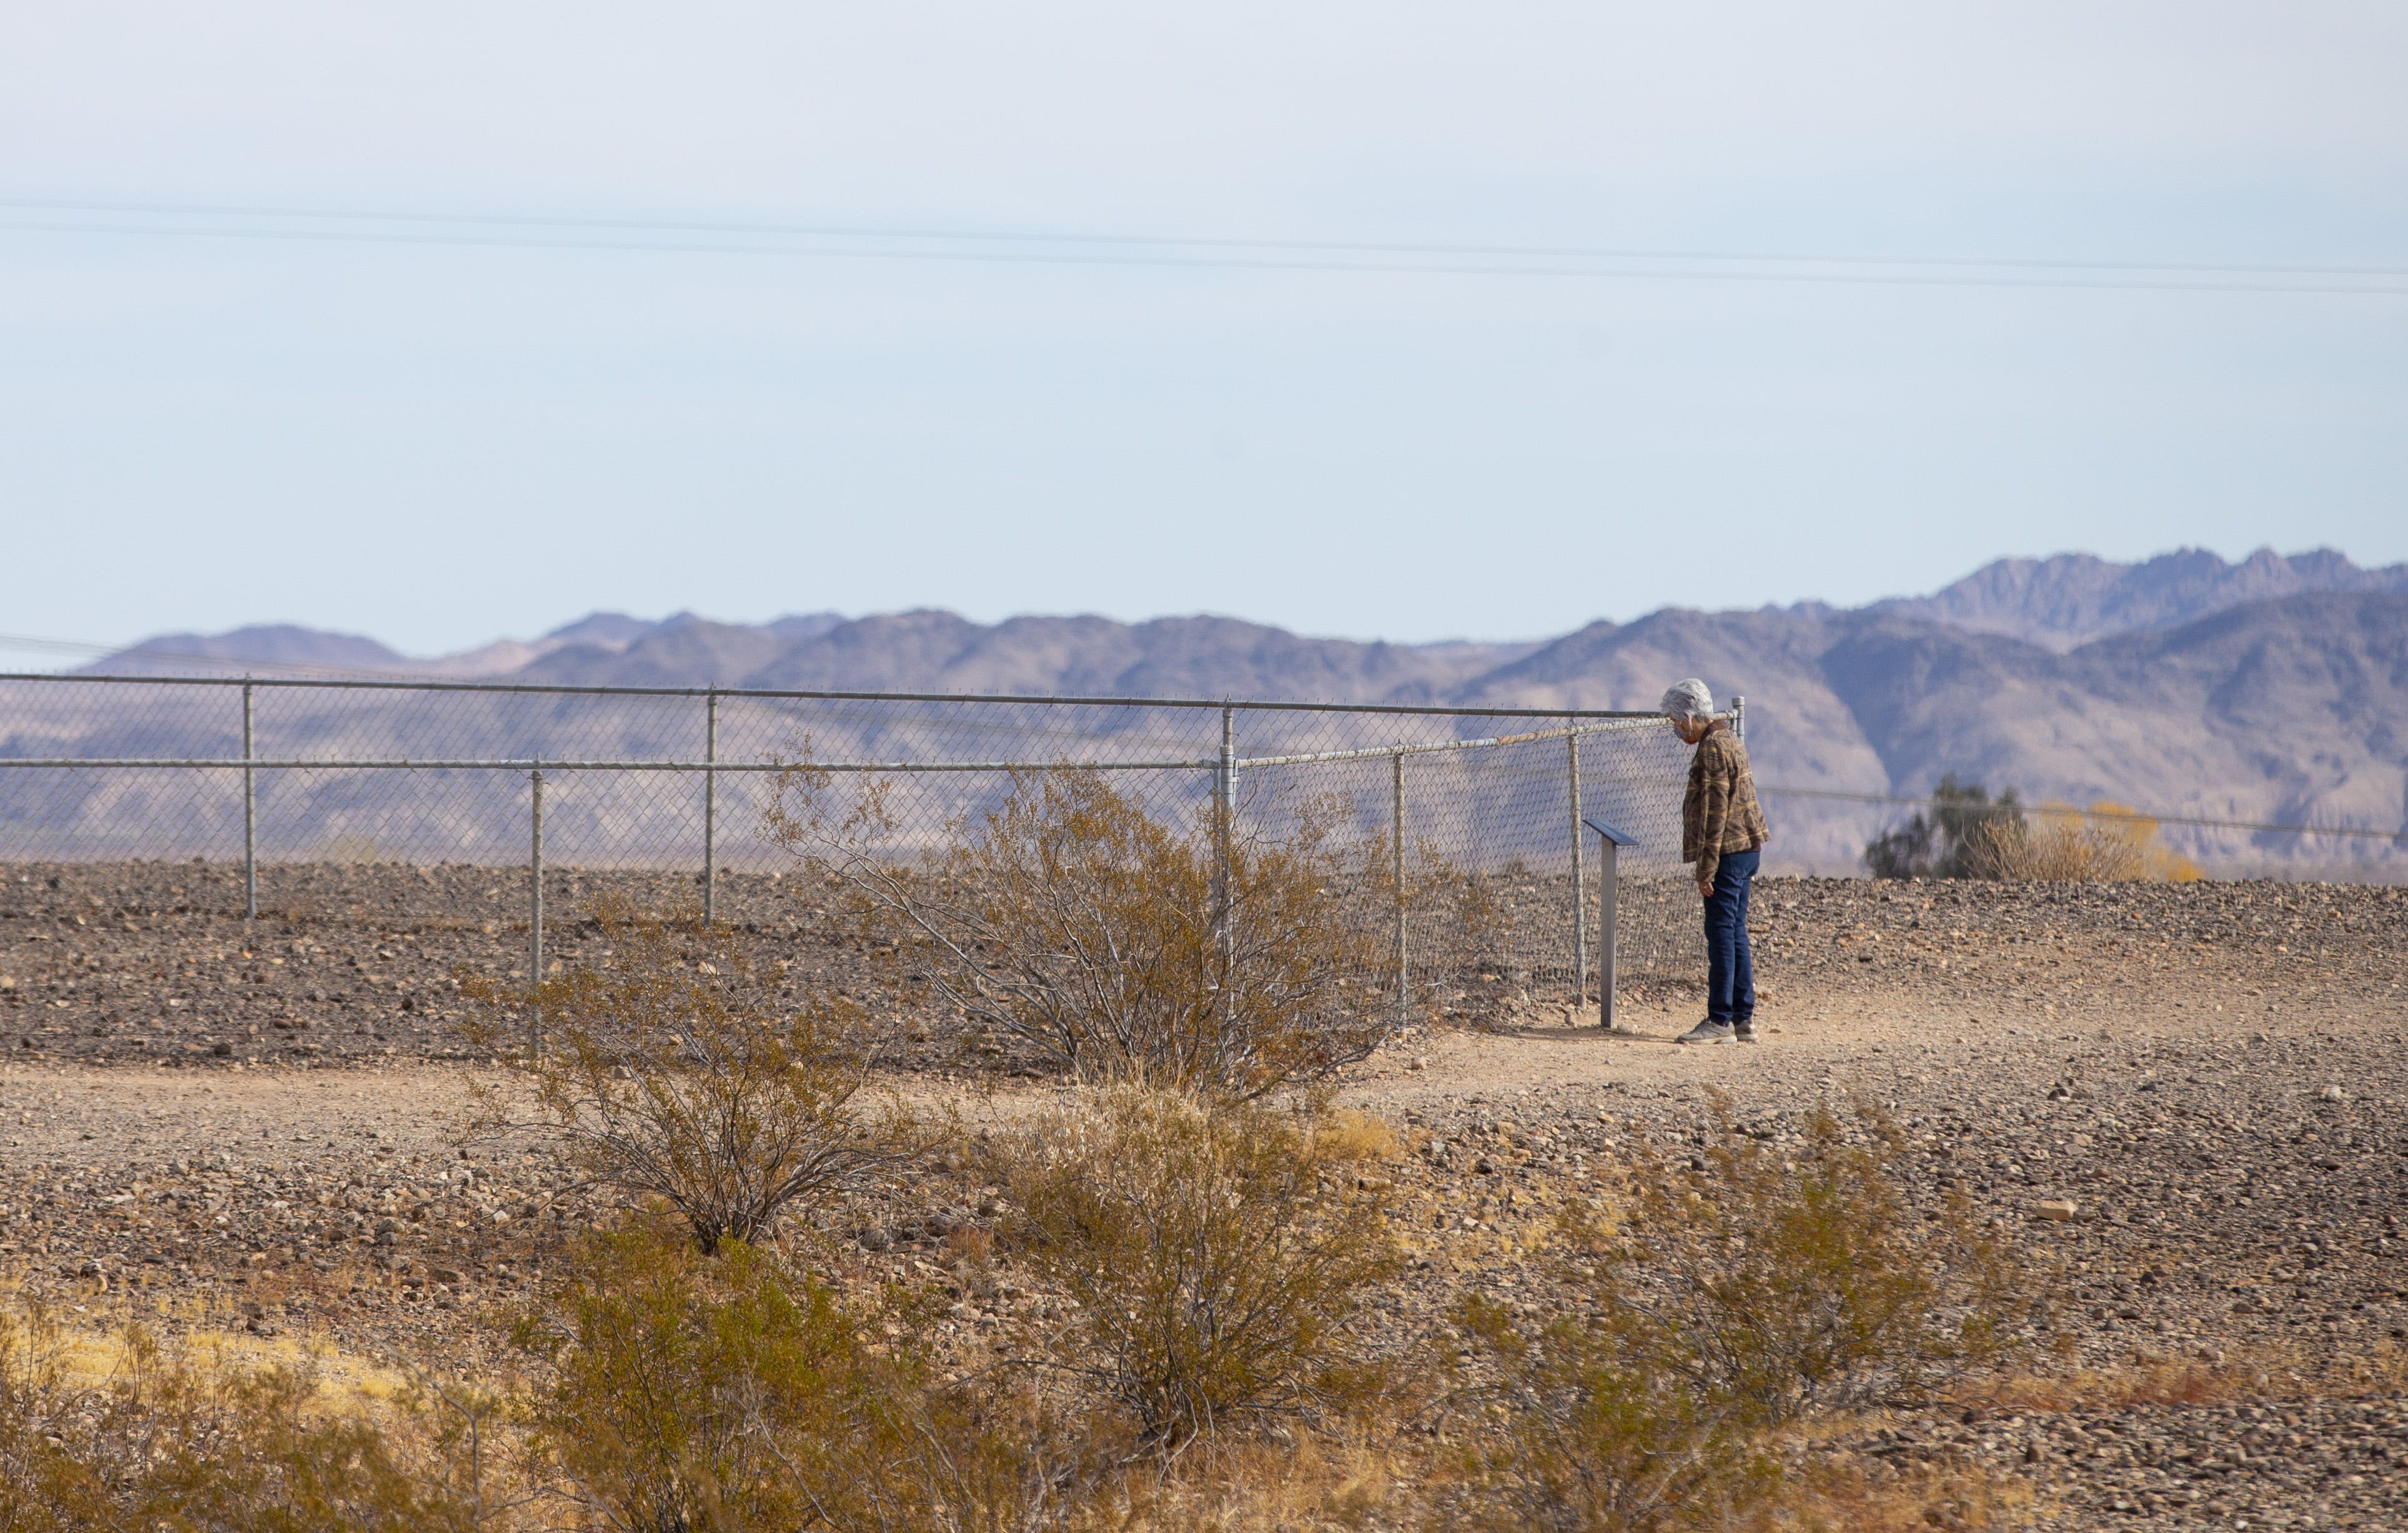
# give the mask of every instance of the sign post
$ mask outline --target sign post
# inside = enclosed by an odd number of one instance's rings
[[[1599,1027],[1610,1032],[1615,1027],[1615,991],[1617,972],[1616,938],[1618,887],[1617,855],[1619,849],[1640,845],[1638,839],[1593,817],[1583,823],[1600,838],[1600,892],[1601,912],[1599,946],[1600,989]]]

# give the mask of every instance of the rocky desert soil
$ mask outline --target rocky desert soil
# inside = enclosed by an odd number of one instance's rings
[[[1377,1300],[1378,1331],[1400,1348],[1444,1349],[1454,1297],[1474,1288],[1533,1315],[1581,1305],[1526,1238],[1633,1153],[1699,1153],[1724,1125],[1778,1146],[1819,1102],[1876,1101],[1907,1131],[1912,1196],[1929,1204],[1963,1193],[2057,1288],[2074,1356],[2050,1375],[1971,1408],[1866,1419],[1820,1447],[1899,1485],[1971,1475],[1995,1486],[2012,1517],[2042,1528],[2408,1526],[2408,890],[2289,883],[2067,886],[1771,879],[1758,885],[1756,930],[1765,1041],[1685,1050],[1669,1042],[1696,1014],[1677,983],[1629,997],[1615,1035],[1565,1024],[1585,1015],[1527,977],[1503,976],[1456,1008],[1468,1024],[1419,1025],[1344,1080],[1345,1103],[1395,1124],[1408,1153],[1373,1171],[1414,1250],[1411,1281]],[[523,887],[505,870],[334,869],[251,928],[224,911],[222,867],[0,867],[0,1251],[25,1290],[98,1320],[133,1314],[267,1354],[316,1344],[364,1375],[410,1363],[450,1372],[482,1366],[495,1343],[478,1319],[539,1279],[564,1231],[609,1215],[523,1142],[457,1142],[452,1126],[470,1079],[510,1080],[463,1046],[456,968],[507,975],[525,941],[508,923]],[[850,1278],[917,1277],[953,1289],[952,1329],[965,1347],[1041,1313],[1048,1300],[964,1259],[990,1190],[939,1172],[904,1202],[832,1216],[824,1233]],[[760,882],[735,895],[733,915],[797,983],[873,986],[876,970],[806,892]],[[1004,1114],[1049,1089],[979,1039],[921,1025],[885,1085]],[[575,963],[588,936],[566,925],[555,952]]]

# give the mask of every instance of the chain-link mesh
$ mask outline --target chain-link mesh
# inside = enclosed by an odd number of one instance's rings
[[[441,913],[524,930],[535,771],[543,774],[542,852],[554,920],[574,910],[582,877],[621,873],[766,873],[791,862],[763,833],[786,765],[811,763],[840,799],[877,785],[887,817],[883,855],[932,854],[1006,800],[1020,772],[1090,766],[1166,825],[1199,833],[1225,793],[1236,833],[1276,840],[1318,816],[1349,871],[1339,895],[1401,936],[1401,959],[1361,981],[1403,989],[1413,1008],[1483,1015],[1507,1001],[1594,1005],[1600,967],[1600,844],[1583,820],[1612,825],[1633,841],[1617,855],[1617,970],[1624,980],[1687,977],[1702,967],[1694,895],[1677,862],[1685,752],[1660,719],[1624,715],[965,697],[808,696],[766,694],[25,677],[0,680],[0,860],[9,864],[198,862],[178,897],[238,914],[251,887],[263,910],[317,908],[331,867],[401,865],[373,919],[469,895],[477,909]],[[409,885],[405,870],[447,866],[492,874]],[[347,909],[362,910],[359,879],[345,877]],[[747,905],[767,897],[758,880],[745,880]]]

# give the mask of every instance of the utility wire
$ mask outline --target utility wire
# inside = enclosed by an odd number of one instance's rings
[[[2408,278],[2408,265],[2378,265],[2111,261],[2014,257],[1895,256],[1670,249],[1283,239],[772,222],[613,219],[311,208],[266,206],[150,203],[0,197],[0,208],[124,214],[450,224],[494,227],[584,228],[824,237],[1155,247],[1168,248],[1596,260],[1684,260],[1886,266],[1921,266],[2251,275]]]
[[[199,666],[254,671],[281,672],[303,676],[324,676],[414,680],[428,680],[425,672],[401,672],[232,656],[215,656],[139,645],[113,646],[77,641],[0,634],[0,649],[109,658],[128,658],[167,660]]]
[[[2408,841],[2408,832],[2389,832],[2376,829],[2261,823],[2148,812],[2088,809],[1997,802],[1970,804],[1963,801],[1803,789],[1759,784],[1759,793],[1813,799],[1905,807],[1940,808],[1975,815],[2033,814],[2046,816],[2069,814],[2101,820],[2264,832],[2372,838],[2396,842]]]
[[[62,640],[13,635],[0,635],[0,648],[39,652],[98,655],[119,652],[122,647],[102,645],[80,641]]]
[[[113,213],[117,215],[406,223],[552,232],[475,234],[354,228],[277,227],[266,223],[197,224],[24,218],[0,219],[0,232],[134,236],[394,246],[583,251],[1012,265],[1499,277],[1587,278],[1888,286],[2380,295],[2408,295],[2408,286],[2381,284],[2408,277],[2408,268],[2124,263],[1922,256],[1899,257],[1492,246],[1415,245],[888,229],[843,226],[703,223],[224,208],[194,205],[74,204],[0,198],[0,208]],[[578,229],[656,231],[664,235],[736,235],[788,240],[882,240],[903,245],[763,244],[694,238],[570,237]],[[1716,264],[1675,267],[1668,262]]]

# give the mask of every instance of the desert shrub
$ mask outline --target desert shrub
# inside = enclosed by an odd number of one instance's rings
[[[1805,1118],[1799,1144],[1779,1148],[1723,1125],[1699,1174],[1659,1164],[1633,1172],[1620,1227],[1570,1225],[1576,1249],[1593,1257],[1607,1295],[1607,1329],[1619,1329],[1634,1357],[1684,1378],[1703,1396],[1739,1399],[1750,1419],[1777,1426],[1812,1411],[1912,1402],[2019,1349],[2018,1332],[2045,1316],[2014,1256],[1978,1225],[1961,1197],[1928,1218],[1914,1212],[1894,1176],[1902,1137],[1885,1114],[1866,1107],[1845,1119],[1819,1108]]]
[[[2022,809],[2015,790],[2009,788],[1994,801],[1981,782],[1962,782],[1952,773],[1943,775],[1932,793],[1929,811],[1918,811],[1902,825],[1885,832],[1867,844],[1862,858],[1874,878],[1899,879],[1917,877],[1961,878],[1998,877],[1985,859],[1992,838],[2003,828],[2022,825]]]
[[[494,1463],[487,1430],[494,1403],[468,1391],[404,1397],[389,1426],[324,1409],[314,1382],[303,1368],[216,1368],[167,1353],[140,1331],[125,1336],[105,1378],[85,1383],[64,1365],[61,1331],[36,1309],[0,1324],[0,1526],[18,1533],[173,1529],[179,1533],[471,1532],[502,1527],[520,1504]]]
[[[1051,1365],[1072,1371],[1126,1413],[1144,1444],[1170,1450],[1214,1430],[1280,1416],[1322,1417],[1358,1405],[1378,1383],[1345,1328],[1366,1288],[1395,1271],[1398,1257],[1376,1197],[1351,1190],[1338,1156],[1358,1154],[1370,1135],[1360,1124],[1331,1125],[1317,1107],[1282,1108],[1254,1102],[1213,1107],[1190,1096],[1122,1087],[1080,1096],[986,1142],[985,1150],[1013,1210],[1005,1237],[1040,1279],[1075,1301],[1075,1324]]]
[[[2158,823],[2112,800],[2095,801],[2087,815],[2064,806],[2043,805],[2029,817],[1981,825],[1968,847],[1968,863],[1985,878],[2063,881],[2194,881],[2201,876],[2197,865],[2166,850],[2157,840]]]
[[[1934,1216],[1917,1215],[1896,1185],[1897,1132],[1870,1110],[1850,1123],[1820,1110],[1806,1120],[1802,1143],[1776,1148],[1725,1129],[1698,1173],[1685,1161],[1642,1160],[1631,1166],[1625,1203],[1612,1214],[1575,1210],[1561,1222],[1567,1265],[1593,1297],[1589,1312],[1522,1329],[1495,1306],[1469,1302],[1464,1322],[1496,1367],[1507,1424],[1480,1440],[1478,1461],[1502,1490],[1497,1520],[1505,1526],[1632,1531],[1702,1526],[1770,1495],[1779,1482],[1768,1435],[1813,1413],[1926,1399],[2033,1346],[2047,1316],[2031,1281],[1958,1201]]]
[[[531,1408],[536,1448],[550,1494],[594,1526],[639,1533],[742,1533],[794,1528],[992,1533],[1023,1526],[1042,1498],[1054,1433],[1031,1396],[938,1382],[909,1342],[875,1344],[828,1287],[734,1239],[707,1255],[676,1232],[643,1224],[587,1240],[572,1272],[519,1327],[519,1343],[550,1364],[551,1382]]]
[[[1862,858],[1875,878],[1925,877],[2077,881],[2193,881],[2201,876],[2196,865],[2167,851],[2157,842],[2157,823],[2123,805],[2101,799],[2086,813],[2062,805],[2042,805],[2027,810],[2011,788],[1993,801],[1982,783],[1961,783],[1950,773],[1934,788],[1932,808],[1868,842]]]
[[[827,1200],[868,1185],[897,1157],[895,1141],[860,1119],[853,1103],[870,1067],[854,1008],[814,996],[790,1010],[779,1005],[725,929],[638,916],[608,901],[595,914],[608,942],[605,955],[525,992],[464,972],[463,990],[486,1007],[474,1030],[486,1048],[506,1044],[529,1009],[542,1019],[541,1051],[525,1060],[540,1118],[574,1166],[595,1182],[664,1199],[686,1220],[699,1250],[714,1250],[722,1239],[754,1239],[792,1204]],[[510,1103],[491,1093],[481,1099],[481,1125],[497,1130],[511,1123]]]
[[[1380,873],[1352,864],[1336,840],[1336,809],[1312,802],[1295,807],[1279,837],[1226,824],[1209,809],[1184,829],[1161,822],[1097,771],[1073,768],[1017,774],[1000,805],[950,827],[946,848],[922,863],[882,850],[896,827],[874,781],[847,804],[832,797],[830,775],[804,766],[785,774],[769,835],[814,872],[852,889],[872,917],[900,928],[937,995],[972,1020],[1022,1040],[1079,1079],[1255,1096],[1367,1057],[1395,1022],[1394,999],[1377,985],[1355,982],[1393,967],[1387,932],[1347,890]]]
[[[1650,1372],[1608,1338],[1571,1319],[1557,1319],[1528,1338],[1519,1333],[1503,1309],[1474,1297],[1464,1305],[1461,1322],[1499,1372],[1492,1393],[1506,1414],[1479,1436],[1472,1452],[1475,1467],[1488,1483],[1481,1521],[1495,1527],[1570,1529],[1598,1533],[1710,1526],[1745,1506],[1760,1502],[1780,1483],[1779,1464],[1741,1413],[1696,1393],[1683,1378]]]

